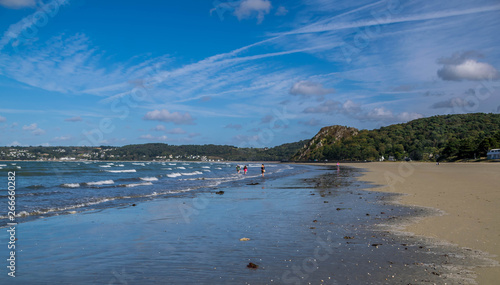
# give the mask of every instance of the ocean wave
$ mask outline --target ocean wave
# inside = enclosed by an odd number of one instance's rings
[[[145,166],[145,164],[143,163],[132,163],[132,165]]]
[[[191,176],[192,175],[198,175],[203,174],[202,172],[198,171],[193,171],[195,172],[185,173],[181,173],[181,175]]]
[[[80,184],[78,183],[65,183],[67,184],[62,184],[61,187],[70,188],[75,188],[80,187]]]
[[[99,165],[99,167],[107,168],[111,167],[111,165]]]
[[[210,169],[210,166],[202,166],[202,168],[209,169]]]
[[[37,185],[31,185],[24,188],[31,189],[39,189],[44,188],[46,187],[40,184],[35,184]]]
[[[6,167],[8,165],[4,164],[0,164],[0,167]]]
[[[134,169],[129,169],[127,170],[105,170],[106,172],[115,173],[134,173],[137,171]]]
[[[102,180],[104,181],[89,182],[83,183],[89,186],[104,185],[114,184],[114,181],[112,180]]]
[[[120,185],[118,186],[125,187],[130,187],[145,186],[149,186],[154,184],[151,182],[141,182],[143,183],[139,183],[125,184]]]
[[[187,168],[180,166],[182,167],[177,167],[177,169],[185,169]]]
[[[183,174],[177,173],[170,173],[172,174],[167,174],[167,177],[173,178],[181,176]]]
[[[141,179],[139,180],[148,181],[158,181],[158,178],[154,177],[142,177],[138,179]]]
[[[176,163],[168,163],[168,165],[172,165],[170,166],[176,165]]]

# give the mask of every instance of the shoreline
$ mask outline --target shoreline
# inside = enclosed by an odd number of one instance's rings
[[[366,170],[359,179],[376,187],[365,190],[404,194],[397,202],[402,205],[432,208],[445,214],[441,215],[426,217],[404,226],[403,230],[417,235],[445,241],[451,244],[484,252],[493,256],[498,265],[500,253],[500,247],[498,243],[500,235],[500,225],[497,220],[500,215],[500,210],[497,206],[500,202],[500,168],[497,164],[485,163],[443,163],[439,165],[432,163],[410,162],[388,163],[383,162],[361,163],[344,163],[340,166],[347,166]],[[493,267],[479,267],[473,268],[477,275],[476,281],[480,284],[494,284],[500,277],[500,266]],[[337,163],[330,163],[333,167]],[[329,165],[322,163],[318,165]]]

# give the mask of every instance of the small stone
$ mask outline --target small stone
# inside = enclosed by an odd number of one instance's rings
[[[253,269],[257,269],[259,266],[255,264],[250,262],[247,266],[247,268]]]

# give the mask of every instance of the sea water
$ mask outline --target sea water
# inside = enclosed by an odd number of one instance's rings
[[[22,222],[44,217],[65,214],[74,214],[80,212],[116,207],[139,202],[145,200],[167,198],[186,194],[197,190],[216,187],[233,182],[261,176],[260,170],[261,164],[253,163],[247,164],[249,170],[246,175],[236,172],[236,163],[194,162],[113,162],[94,161],[70,162],[3,162],[0,174],[7,178],[8,171],[15,171],[16,181],[16,222]],[[288,175],[294,167],[278,164],[266,164],[266,177]],[[0,211],[0,227],[6,226],[7,222],[8,197],[6,192],[0,194],[0,209],[6,209]]]

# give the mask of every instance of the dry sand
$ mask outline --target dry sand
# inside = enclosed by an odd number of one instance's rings
[[[429,217],[407,226],[406,231],[425,236],[447,241],[462,247],[480,250],[496,256],[495,260],[500,261],[500,222],[500,163],[442,163],[438,166],[434,163],[394,162],[380,162],[382,163],[342,164],[369,170],[360,179],[381,186],[377,191],[409,194],[400,199],[402,204],[436,208],[445,212],[442,216]],[[487,268],[475,268],[478,276],[476,281],[480,284],[496,284],[500,278],[500,267],[491,267]]]

